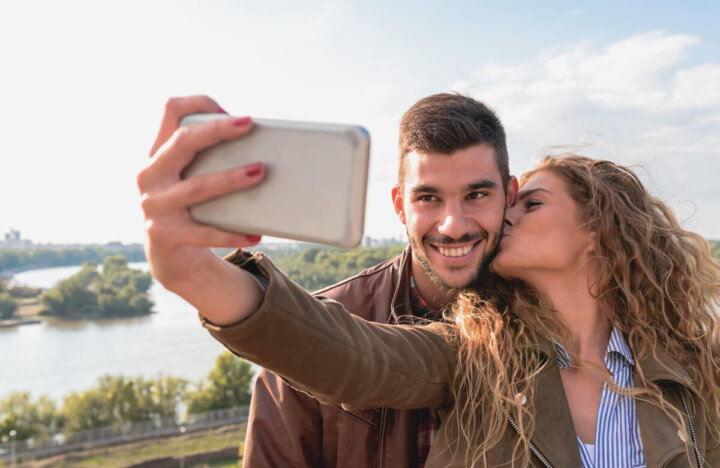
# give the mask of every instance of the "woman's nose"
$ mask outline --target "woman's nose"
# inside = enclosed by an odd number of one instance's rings
[[[505,213],[504,222],[505,227],[507,228],[515,226],[520,216],[520,212],[518,204],[514,204],[516,205],[510,207],[506,209]]]

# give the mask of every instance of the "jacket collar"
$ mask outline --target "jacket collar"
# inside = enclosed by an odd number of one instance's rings
[[[532,441],[554,466],[581,466],[581,462],[577,438],[555,357],[555,348],[551,342],[540,342],[536,348],[549,362],[536,378],[534,401],[536,426],[533,434]],[[662,466],[670,459],[684,453],[687,447],[677,434],[676,424],[656,405],[637,399],[636,404],[636,412],[642,437],[647,466]],[[674,383],[673,387],[684,387],[693,392],[697,393],[686,370],[663,349],[657,347],[654,356],[644,356],[636,360],[637,365],[643,370],[647,379],[654,383]],[[664,396],[674,402],[678,397],[671,392]],[[636,368],[634,372],[634,381],[637,386],[640,379]],[[699,441],[702,452],[704,444],[704,439]],[[682,406],[678,410],[684,413]]]
[[[410,296],[410,277],[411,259],[412,255],[410,245],[405,247],[402,253],[396,260],[397,276],[397,280],[391,303],[391,311],[387,323],[394,324],[400,323],[401,319],[400,317],[412,315]]]
[[[659,346],[654,349],[654,355],[650,354],[635,359],[637,364],[643,371],[647,379],[655,383],[662,382],[671,382],[685,387],[697,395],[697,389],[685,368],[665,350]],[[557,350],[554,344],[548,340],[542,339],[535,346],[535,350],[554,362]]]

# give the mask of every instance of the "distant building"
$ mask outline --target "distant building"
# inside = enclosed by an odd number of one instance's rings
[[[14,230],[11,227],[10,229],[5,235],[5,242],[16,242],[20,241],[20,231]]]
[[[8,232],[4,234],[4,239],[0,241],[0,249],[13,250],[32,250],[47,249],[54,250],[81,249],[89,247],[97,247],[109,250],[124,251],[133,251],[142,250],[142,244],[137,243],[127,244],[117,241],[109,242],[105,244],[64,244],[42,243],[36,243],[28,239],[23,239],[20,231],[11,228]]]
[[[4,241],[0,242],[0,249],[21,250],[27,249],[31,249],[33,245],[32,241],[28,240],[23,240],[21,237],[21,231],[10,228],[8,232],[4,236]]]

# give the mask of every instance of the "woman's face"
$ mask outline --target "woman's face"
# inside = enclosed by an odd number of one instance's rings
[[[591,233],[582,226],[577,205],[567,192],[564,179],[550,172],[539,172],[528,180],[519,191],[516,203],[506,211],[506,224],[498,253],[493,262],[493,267],[497,273],[506,278],[514,278],[523,280],[533,285],[540,285],[544,277],[572,274],[580,271],[585,266],[593,246]]]

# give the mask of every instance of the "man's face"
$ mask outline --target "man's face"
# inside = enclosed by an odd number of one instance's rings
[[[441,289],[461,288],[469,285],[489,263],[501,237],[506,198],[496,160],[494,148],[485,142],[456,152],[451,155],[411,153],[406,156],[403,185],[393,190],[394,207],[399,218],[406,227],[413,254],[413,262],[417,261],[435,285]],[[514,190],[511,183],[508,190]]]

